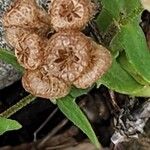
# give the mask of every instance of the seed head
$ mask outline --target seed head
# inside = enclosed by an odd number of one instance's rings
[[[25,90],[36,96],[53,100],[53,99],[57,99],[65,96],[69,93],[70,89],[70,85],[69,87],[63,80],[59,79],[56,77],[52,75],[48,74],[42,69],[38,69],[38,70],[31,71],[33,70],[27,70],[22,79],[22,83]]]
[[[85,35],[80,32],[71,30],[67,30],[65,31],[59,32],[53,35],[49,41],[46,50],[47,60],[46,58],[47,69],[55,75],[60,78],[67,82],[71,82],[77,79],[85,69],[88,65],[89,56],[89,52],[91,47],[91,43],[89,39]]]
[[[101,77],[102,77],[103,74],[107,72],[107,71],[110,67],[112,63],[112,58],[110,53],[106,48],[101,45],[98,44],[93,41],[92,40],[93,46],[93,48],[89,55],[90,55],[90,60],[89,64],[86,69],[78,79],[73,83],[77,88],[81,88],[83,89],[87,88],[91,86]]]
[[[49,5],[49,15],[50,13],[52,27],[57,31],[64,29],[76,29],[80,30],[85,27],[87,23],[94,14],[95,13],[95,9],[94,4],[90,1],[92,0],[52,0],[51,5]]]
[[[4,14],[3,21],[3,26],[6,27],[10,27],[15,26],[23,28],[31,29],[32,28],[37,30],[43,28],[44,30],[48,28],[49,28],[50,24],[50,20],[49,16],[45,11],[38,7],[35,1],[36,0],[15,0],[13,3],[13,4],[9,10]]]
[[[44,54],[45,49],[47,42],[48,39],[45,37],[41,36],[34,31],[32,30],[26,30],[23,28],[13,26],[11,27],[5,28],[5,38],[9,45],[13,48],[14,48],[15,52],[15,56],[16,56],[18,61],[25,69],[29,69],[33,70],[38,68],[41,64],[42,65]]]

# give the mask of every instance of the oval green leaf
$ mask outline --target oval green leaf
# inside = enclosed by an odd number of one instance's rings
[[[21,72],[23,72],[24,68],[23,70],[23,67],[21,67],[17,60],[15,56],[12,52],[5,49],[1,49],[0,47],[0,59],[4,61],[9,64],[10,64],[16,69]]]
[[[21,124],[14,120],[9,119],[1,117],[0,118],[0,135],[1,135],[8,131],[17,130],[21,128],[23,126]]]
[[[75,98],[74,98],[70,96],[66,96],[65,98],[60,98],[62,99],[57,100],[57,104],[59,108],[70,121],[71,121],[85,133],[91,141],[96,147],[97,148],[99,149],[100,148],[100,144],[90,124],[88,120],[77,104],[75,102]]]

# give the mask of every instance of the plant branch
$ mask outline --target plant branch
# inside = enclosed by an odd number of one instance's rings
[[[32,102],[37,98],[35,97],[34,96],[30,94],[30,95],[27,96],[11,107],[2,113],[1,112],[0,117],[3,117],[8,118],[14,114],[18,111]]]

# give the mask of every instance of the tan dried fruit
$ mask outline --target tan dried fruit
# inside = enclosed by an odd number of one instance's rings
[[[49,41],[46,49],[46,53],[47,58],[45,62],[45,68],[58,77],[63,79],[63,80],[67,82],[71,82],[77,79],[87,66],[89,61],[89,54],[88,54],[92,45],[91,44],[90,40],[85,35],[80,32],[68,30],[66,31],[59,32],[53,35]]]
[[[50,13],[52,27],[57,31],[61,30],[62,29],[79,29],[79,30],[86,26],[87,23],[94,14],[95,13],[95,9],[94,4],[90,1],[92,0],[52,0],[51,4],[49,7],[49,15]]]
[[[67,85],[63,80],[59,79],[56,77],[52,75],[48,74],[42,69],[37,69],[39,70],[29,71],[31,70],[26,71],[22,79],[23,88],[24,86],[25,90],[38,97],[46,98],[51,100],[56,99],[63,97],[64,97],[68,94],[70,90],[70,86]]]
[[[38,7],[35,0],[15,0],[12,7],[4,14],[3,21],[3,26],[6,27],[10,27],[15,26],[23,28],[31,29],[32,28],[42,30],[40,29],[47,30],[50,26],[50,19],[48,14],[43,10]]]
[[[18,42],[16,46],[15,44],[15,54],[17,58],[19,63],[26,69],[30,69],[32,70],[36,69],[40,66],[41,66],[44,59],[44,52],[46,45],[47,39],[44,39],[37,35],[38,34],[27,32],[28,31],[24,32],[20,38],[18,38]]]
[[[112,61],[111,56],[108,50],[102,46],[97,44],[83,34],[79,31],[83,28],[90,19],[95,12],[94,4],[89,0],[53,0],[49,10],[50,15],[38,7],[35,0],[15,0],[14,4],[11,8],[5,15],[3,19],[3,24],[6,31],[5,36],[10,45],[15,48],[15,54],[17,58],[19,63],[26,69],[26,71],[22,79],[22,82],[25,89],[33,95],[49,99],[57,99],[66,96],[70,91],[72,84],[79,88],[88,88],[99,78],[107,71],[110,66]],[[54,29],[59,32],[55,34],[49,39],[45,36],[49,31],[51,22]],[[52,21],[50,22],[50,16]]]
[[[19,41],[19,39],[25,35],[27,32],[29,35],[29,31],[24,30],[23,28],[12,26],[13,27],[9,27],[5,28],[5,35],[4,36],[8,44],[14,48],[18,46],[19,44],[20,39]]]
[[[93,41],[93,48],[91,52],[90,53],[91,57],[90,55],[90,62],[88,66],[82,75],[73,83],[77,88],[81,88],[84,89],[89,87],[93,85],[96,81],[97,80],[101,77],[102,77],[103,74],[107,72],[107,71],[110,67],[112,63],[112,58],[110,53],[106,48],[101,45],[99,45]]]

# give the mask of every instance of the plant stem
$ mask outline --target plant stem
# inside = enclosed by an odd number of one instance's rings
[[[17,103],[2,113],[1,112],[0,117],[3,117],[8,118],[14,114],[18,111],[32,102],[37,98],[35,97],[34,96],[30,94],[31,95],[29,95],[25,97]]]

